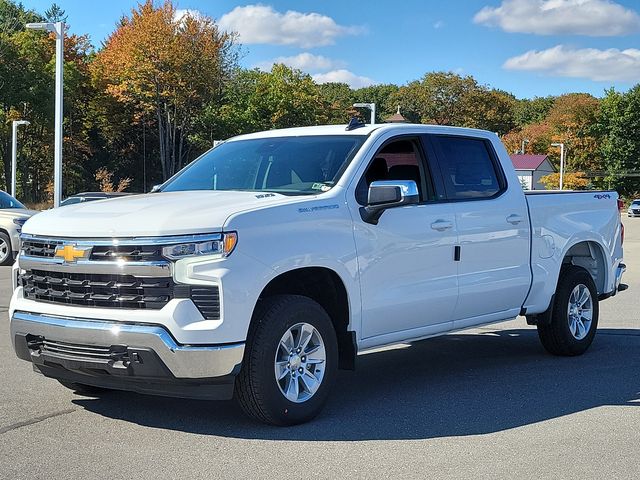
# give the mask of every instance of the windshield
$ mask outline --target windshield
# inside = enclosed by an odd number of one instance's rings
[[[0,191],[0,209],[25,209],[26,207],[11,196],[5,192]]]
[[[640,200],[636,200],[632,202],[632,206],[640,206]]]
[[[160,191],[209,190],[234,190],[274,192],[291,195],[316,194],[329,190],[337,181],[366,138],[365,136],[312,136],[269,138],[242,140],[227,142],[209,151],[171,179]]]

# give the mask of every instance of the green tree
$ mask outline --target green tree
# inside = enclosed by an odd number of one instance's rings
[[[318,85],[318,89],[321,99],[326,104],[327,123],[332,124],[338,124],[347,123],[352,115],[355,113],[352,106],[355,101],[354,92],[346,83],[331,82]]]
[[[613,88],[607,91],[601,103],[599,128],[602,139],[600,146],[606,176],[604,180],[607,187],[616,189],[625,196],[640,190],[640,177],[630,176],[630,173],[636,174],[640,172],[640,83],[625,93],[616,92]]]
[[[530,124],[537,123],[542,123],[555,103],[556,97],[552,96],[547,96],[545,97],[535,97],[531,99],[526,99],[518,100],[514,108],[514,117],[515,122],[518,127],[523,127]]]

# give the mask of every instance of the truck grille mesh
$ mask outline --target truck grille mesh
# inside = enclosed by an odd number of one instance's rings
[[[31,270],[19,276],[20,283],[24,288],[24,294],[26,298],[39,301],[85,306],[138,309],[160,309],[172,299],[174,283],[171,277],[156,277],[140,278],[128,275],[88,274]]]
[[[31,270],[19,275],[19,283],[24,289],[24,297],[37,301],[81,306],[136,309],[162,309],[172,298],[190,298],[206,320],[216,320],[220,318],[220,298],[218,286],[192,286],[174,283],[172,277],[137,277],[128,275],[92,274]]]

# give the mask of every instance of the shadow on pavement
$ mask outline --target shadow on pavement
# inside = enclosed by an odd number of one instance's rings
[[[357,372],[341,372],[325,410],[316,420],[308,424],[287,428],[268,427],[248,421],[233,402],[211,402],[162,398],[113,391],[99,399],[88,398],[76,399],[74,403],[94,413],[146,426],[200,434],[241,438],[304,441],[330,441],[414,439],[485,434],[531,424],[605,405],[640,405],[640,330],[600,329],[592,348],[582,357],[564,358],[550,356],[541,349],[535,329],[519,329],[481,333],[449,335],[416,343],[410,347],[359,356]]]

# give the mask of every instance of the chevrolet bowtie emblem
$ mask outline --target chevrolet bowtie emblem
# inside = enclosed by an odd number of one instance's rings
[[[54,257],[63,258],[66,263],[75,263],[79,259],[83,259],[87,257],[91,250],[91,247],[78,247],[74,245],[70,244],[60,245],[56,246]]]

